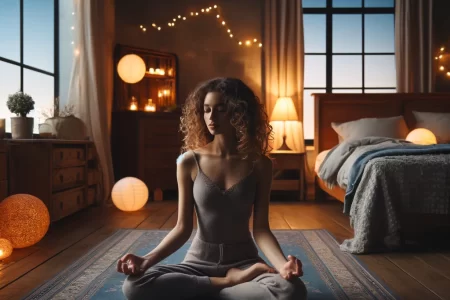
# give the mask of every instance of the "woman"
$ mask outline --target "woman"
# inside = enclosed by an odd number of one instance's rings
[[[268,214],[272,174],[272,161],[267,157],[272,131],[264,107],[251,89],[240,80],[231,78],[216,78],[201,84],[187,99],[181,120],[181,130],[184,135],[183,152],[177,162],[177,176],[179,192],[179,207],[177,224],[153,251],[142,257],[128,253],[118,261],[117,269],[128,276],[123,285],[123,291],[128,299],[197,299],[201,295],[207,299],[253,299],[257,300],[306,299],[306,289],[299,277],[303,275],[302,266],[297,258],[289,255],[287,260],[269,227]],[[179,249],[189,238],[192,232],[194,206],[198,217],[198,229],[187,254],[181,264],[153,266]],[[269,266],[259,257],[255,242],[271,263],[273,267]],[[253,228],[253,239],[249,229],[249,221],[253,208],[254,213]]]

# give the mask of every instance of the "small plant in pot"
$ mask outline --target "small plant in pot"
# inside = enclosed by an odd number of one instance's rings
[[[11,131],[13,139],[30,139],[33,137],[33,133],[34,119],[26,116],[34,109],[35,103],[31,96],[25,93],[19,91],[14,94],[9,95],[7,102],[7,106],[9,110],[13,113],[17,115],[17,117],[11,117]]]

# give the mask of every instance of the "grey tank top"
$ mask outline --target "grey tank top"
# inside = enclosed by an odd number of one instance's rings
[[[200,167],[197,154],[193,152],[197,166],[198,171],[193,186],[193,193],[197,215],[197,225],[198,223],[197,235],[201,240],[212,243],[222,243],[231,244],[245,242],[252,239],[249,228],[249,223],[255,198],[257,179],[255,172],[254,164],[251,170],[248,174],[227,190],[222,189],[206,175],[203,172]]]

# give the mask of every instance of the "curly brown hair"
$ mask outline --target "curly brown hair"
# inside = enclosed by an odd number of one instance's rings
[[[183,145],[181,151],[184,152],[204,146],[212,141],[213,137],[208,130],[203,118],[204,110],[204,101],[207,94],[211,92],[215,92],[219,93],[227,108],[227,113],[229,114],[231,125],[235,128],[238,153],[245,159],[251,156],[256,158],[267,155],[272,149],[268,140],[273,140],[273,130],[268,118],[264,105],[251,89],[239,79],[233,78],[214,78],[198,85],[194,91],[189,95],[182,110],[180,130],[184,134]]]

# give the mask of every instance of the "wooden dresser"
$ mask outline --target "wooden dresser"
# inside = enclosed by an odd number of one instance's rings
[[[8,171],[7,164],[7,146],[6,141],[2,140],[0,140],[0,202],[7,197],[8,193],[8,182],[7,177],[8,179],[7,172]]]
[[[94,145],[91,141],[70,141],[50,139],[35,139],[33,140],[11,140],[7,142],[9,161],[9,194],[27,193],[36,196],[44,202],[49,210],[53,222],[95,203],[101,194],[100,181],[100,173],[98,167],[98,161]]]
[[[118,111],[113,113],[112,120],[112,146],[113,164],[116,181],[129,176],[138,178],[146,183],[150,193],[153,194],[152,200],[161,200],[158,196],[160,191],[169,190],[177,190],[176,165],[176,160],[179,156],[182,143],[181,136],[179,132],[180,118],[181,114],[174,112],[156,112],[132,111]]]

